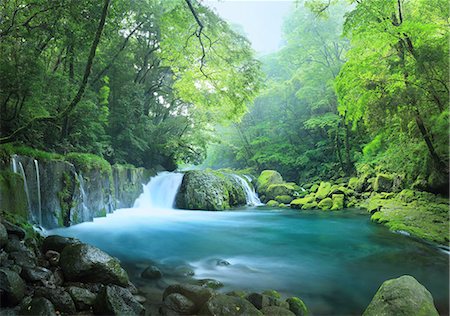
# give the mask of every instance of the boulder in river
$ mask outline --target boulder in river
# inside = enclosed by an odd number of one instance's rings
[[[194,303],[195,302],[193,302],[183,295],[178,293],[172,293],[164,298],[164,302],[167,307],[173,311],[183,315],[191,315],[196,311],[196,307]]]
[[[219,294],[212,297],[204,304],[199,313],[201,315],[228,315],[232,316],[243,315],[263,315],[259,310],[254,307],[251,303],[243,298],[227,295]]]
[[[65,247],[69,245],[82,243],[77,239],[68,237],[65,237],[56,235],[52,235],[45,238],[42,245],[42,249],[43,253],[45,253],[50,250],[58,252],[62,252]]]
[[[141,277],[145,279],[159,279],[162,277],[162,273],[158,267],[151,265],[150,265],[141,273]]]
[[[300,298],[296,297],[291,297],[287,299],[286,300],[286,301],[289,305],[289,310],[295,314],[297,316],[305,316],[308,314],[308,310],[305,304]]]
[[[85,244],[73,244],[65,247],[61,254],[60,263],[65,279],[69,281],[78,281],[92,283],[99,282],[105,284],[109,284],[111,283],[126,287],[128,284],[128,276],[124,269],[120,265],[119,261],[97,248],[93,246]]]
[[[200,286],[188,284],[174,284],[166,288],[163,294],[163,299],[164,299],[171,294],[178,293],[184,296],[190,300],[194,303],[196,308],[195,311],[202,307],[205,303],[207,301],[214,295],[214,291],[209,288]]]
[[[371,302],[363,314],[363,316],[387,316],[391,315],[402,316],[435,316],[439,315],[434,305],[432,296],[428,290],[413,277],[408,275],[405,275],[398,278],[385,281],[378,290]]]

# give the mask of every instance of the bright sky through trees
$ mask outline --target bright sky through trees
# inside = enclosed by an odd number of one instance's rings
[[[271,1],[265,0],[205,0],[203,3],[210,7],[215,8],[218,14],[227,21],[232,24],[238,24],[242,26],[245,33],[248,38],[252,43],[252,47],[260,54],[265,54],[274,52],[278,50],[282,41],[282,27],[283,19],[290,11],[294,5],[294,1],[286,0]]]

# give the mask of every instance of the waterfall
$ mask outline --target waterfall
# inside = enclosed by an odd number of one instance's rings
[[[17,168],[17,154],[16,156],[15,154],[11,156],[11,163],[12,169],[14,173],[18,173]]]
[[[28,188],[27,179],[26,177],[24,168],[21,162],[19,161],[18,163],[20,171],[21,176],[22,175],[24,183],[24,189],[26,194],[28,205],[30,215],[31,213],[32,215],[32,208],[31,210],[32,205]]]
[[[253,187],[250,186],[248,181],[238,175],[234,174],[232,176],[239,181],[244,191],[245,192],[247,205],[252,206],[257,206],[264,205],[260,200],[258,196]],[[249,176],[245,176],[246,179],[251,180]]]
[[[90,214],[89,210],[87,206],[87,197],[84,186],[84,179],[81,173],[81,171],[79,174],[75,173],[77,179],[79,183],[80,196],[82,209],[83,216],[82,218],[84,219],[89,218],[89,214]]]
[[[41,225],[42,223],[42,213],[41,194],[41,189],[40,182],[39,167],[38,162],[35,158],[34,160],[34,164],[36,171],[37,190],[38,202],[38,224]]]
[[[143,192],[135,202],[133,208],[167,209],[174,209],[175,198],[182,181],[183,177],[182,173],[161,172],[151,179],[149,183],[143,186]]]

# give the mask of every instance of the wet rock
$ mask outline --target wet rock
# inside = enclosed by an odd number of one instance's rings
[[[197,285],[199,285],[203,287],[211,288],[212,289],[216,289],[220,288],[224,286],[223,283],[217,280],[211,279],[201,279],[196,281]]]
[[[78,287],[72,286],[71,286],[66,289],[69,294],[71,297],[75,305],[77,310],[86,310],[93,306],[96,298],[96,295],[90,291],[86,289]]]
[[[0,223],[0,249],[4,249],[2,248],[7,245],[8,241],[8,236],[7,231],[4,225]]]
[[[96,298],[94,305],[94,313],[100,315],[143,315],[145,311],[143,307],[133,296],[127,289],[114,285],[109,285],[102,288]]]
[[[30,303],[26,304],[22,307],[20,311],[20,315],[45,316],[55,316],[57,315],[55,311],[55,309],[53,305],[48,299],[41,297],[38,298],[33,298]]]
[[[429,291],[414,278],[408,275],[405,275],[398,278],[385,281],[378,290],[371,302],[363,314],[363,316],[387,315],[406,316],[430,316],[439,315],[434,305],[432,296]]]
[[[21,301],[24,296],[25,290],[25,283],[16,272],[4,268],[0,268],[0,300],[1,306],[15,306]]]
[[[64,276],[62,270],[59,268],[58,268],[53,271],[53,281],[55,285],[60,286],[64,283]]]
[[[189,315],[193,314],[196,310],[196,307],[194,303],[186,297],[178,293],[172,293],[164,298],[164,302],[167,307],[172,310],[180,314],[185,315]]]
[[[48,281],[52,279],[53,275],[52,271],[42,267],[37,266],[35,267],[24,267],[20,275],[25,281],[32,282]]]
[[[64,237],[56,235],[52,235],[45,238],[42,245],[42,249],[43,253],[45,253],[50,250],[52,250],[61,253],[66,246],[81,243],[78,239],[66,237]]]
[[[27,249],[26,251],[18,251],[12,252],[10,253],[10,257],[15,263],[23,268],[26,267],[35,267],[37,264],[37,260],[34,254],[34,253]]]
[[[282,307],[276,306],[266,306],[268,307],[264,307],[261,311],[264,315],[273,316],[295,316],[295,314],[288,309]]]
[[[222,259],[217,259],[216,264],[218,266],[228,266],[231,264],[227,261]]]
[[[51,266],[57,266],[59,263],[60,257],[60,253],[56,251],[52,250],[49,250],[45,253],[45,257],[48,261]]]
[[[146,302],[147,299],[143,296],[139,295],[133,295],[133,296],[136,300],[138,302],[142,304]]]
[[[287,302],[289,306],[289,310],[295,314],[297,316],[305,316],[308,314],[308,310],[306,306],[302,300],[300,298],[296,297],[291,297],[285,300]]]
[[[13,235],[17,236],[20,240],[23,240],[24,239],[26,235],[25,230],[16,225],[13,224],[5,220],[1,222],[2,223],[7,231],[8,235]]]
[[[111,283],[127,287],[128,283],[128,276],[124,269],[120,265],[119,261],[97,248],[86,244],[73,244],[65,247],[61,254],[60,263],[65,279],[71,281],[78,281],[94,283],[98,282],[100,283],[107,284]]]
[[[245,298],[247,297],[248,293],[244,291],[240,290],[235,290],[231,291],[227,293],[226,294],[226,295],[238,297],[246,299]]]
[[[213,296],[214,292],[212,289],[190,284],[177,284],[168,286],[163,294],[163,299],[164,299],[171,294],[176,293],[180,294],[186,297],[190,300],[195,304],[196,308],[200,308],[207,301]]]
[[[75,314],[76,310],[74,302],[70,294],[65,291],[64,288],[59,287],[55,288],[40,287],[36,289],[35,294],[36,297],[44,297],[52,302],[56,310],[69,314]]]
[[[204,305],[201,309],[199,313],[201,315],[228,315],[232,316],[237,315],[263,315],[259,310],[254,307],[251,303],[244,299],[239,297],[224,295],[220,294],[210,298]]]
[[[250,293],[246,298],[249,302],[253,304],[257,309],[261,309],[268,306],[279,306],[283,303],[276,298],[272,296],[262,294],[258,293]]]
[[[180,267],[176,267],[173,272],[177,276],[194,276],[195,274],[195,273],[193,269],[187,266],[178,266]]]
[[[158,279],[162,277],[162,274],[159,268],[155,266],[152,265],[148,267],[142,272],[141,277],[147,279]]]
[[[13,252],[28,251],[28,249],[25,245],[23,241],[22,241],[15,235],[10,235],[9,238],[7,246],[5,248],[6,251],[10,253]]]
[[[281,299],[281,294],[275,290],[265,290],[267,291],[263,291],[262,294],[265,295],[270,296],[276,299]]]

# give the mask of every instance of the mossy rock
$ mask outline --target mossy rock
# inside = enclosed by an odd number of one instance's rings
[[[316,209],[317,207],[317,202],[315,201],[310,201],[312,202],[308,202],[304,204],[301,208],[303,210],[307,210]]]
[[[342,194],[333,194],[332,196],[332,200],[333,204],[331,210],[340,210],[344,209],[344,200],[345,196]]]
[[[266,205],[266,206],[271,207],[277,207],[279,206],[279,202],[278,202],[274,200],[271,200],[267,202]]]
[[[314,193],[316,193],[319,187],[319,186],[318,184],[314,184],[310,187],[309,192]]]
[[[330,197],[334,194],[340,194],[347,195],[347,193],[348,189],[343,186],[339,185],[334,185],[331,187],[330,194],[329,192],[328,197]]]
[[[392,175],[384,174],[377,174],[377,175],[373,183],[373,190],[376,192],[389,192],[392,190],[394,182],[394,178]]]
[[[321,182],[319,187],[315,195],[317,200],[322,200],[326,198],[329,194],[331,191],[331,187],[332,187],[331,183],[327,182]]]
[[[430,292],[414,278],[408,275],[404,275],[399,278],[385,281],[378,290],[371,302],[363,314],[363,316],[395,315],[402,316],[438,316],[439,314],[436,309],[433,302],[433,298]]]
[[[314,202],[315,198],[314,196],[306,196],[306,197],[295,199],[290,203],[290,207],[296,209],[301,209],[303,205],[304,205],[308,203]]]
[[[256,184],[256,188],[257,192],[261,195],[266,193],[266,191],[270,185],[275,184],[279,184],[283,183],[283,179],[282,177],[277,171],[273,170],[264,170],[257,179]]]
[[[308,315],[308,310],[305,304],[300,298],[296,297],[291,297],[287,299],[286,300],[286,301],[289,305],[289,310],[295,314],[297,316],[304,316]]]
[[[296,195],[299,188],[295,183],[282,183],[280,184],[272,184],[267,188],[266,193],[266,199],[276,199],[277,196],[288,195],[288,196],[292,196]]]
[[[275,290],[265,290],[267,291],[263,291],[262,294],[265,295],[272,297],[276,299],[281,299],[281,294]]]
[[[286,195],[282,195],[280,196],[276,196],[275,200],[280,203],[287,204],[289,204],[294,198],[292,196]]]
[[[0,170],[0,211],[7,211],[21,217],[21,218],[26,219],[28,218],[28,204],[27,197],[25,192],[23,179],[20,175],[7,170]]]
[[[325,198],[319,202],[318,207],[322,210],[330,210],[332,208],[333,204],[333,202],[331,198]]]

